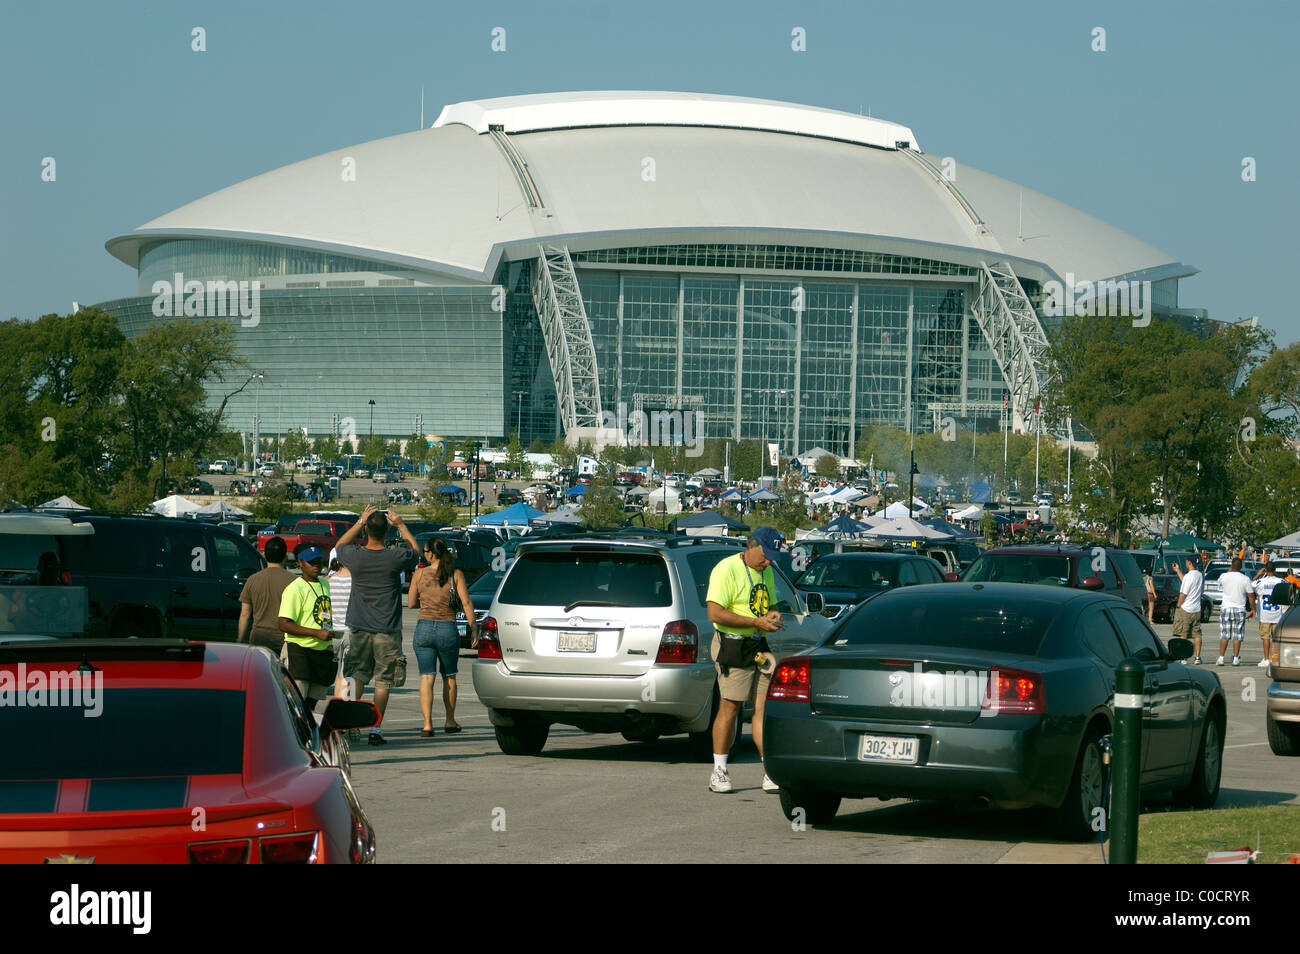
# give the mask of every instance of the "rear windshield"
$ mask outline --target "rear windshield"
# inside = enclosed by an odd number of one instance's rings
[[[46,552],[52,552],[60,557],[61,549],[57,540],[53,535],[29,534],[0,534],[0,582],[24,582],[26,577],[33,576],[41,555]],[[13,576],[12,580],[5,579],[6,576]]]
[[[183,689],[100,689],[83,680],[84,693],[69,686],[47,691],[43,705],[5,707],[5,735],[23,744],[9,744],[0,765],[0,781],[78,778],[139,778],[242,773],[245,692],[233,690]],[[30,698],[37,672],[26,673]]]
[[[976,561],[962,578],[963,582],[1005,582],[1065,586],[1070,585],[1071,569],[1069,557],[1050,554],[985,554]]]
[[[867,603],[850,617],[833,638],[836,645],[843,639],[848,646],[894,643],[971,650],[987,650],[1036,656],[1053,619],[1061,607],[1055,602],[1041,602],[1023,598],[996,600],[983,597],[976,599],[942,599],[922,601],[907,597],[891,598],[892,594],[885,594]]]
[[[672,590],[665,561],[658,554],[603,550],[569,550],[525,553],[520,556],[508,576],[497,599],[500,603],[513,605],[566,606],[583,600],[620,606],[665,607],[672,604]]]
[[[851,559],[837,559],[833,557],[824,557],[811,565],[799,579],[800,587],[844,588],[858,590],[887,589],[896,585],[900,562],[895,560]]]

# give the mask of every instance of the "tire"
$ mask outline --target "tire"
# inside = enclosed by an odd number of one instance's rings
[[[1090,841],[1099,834],[1094,829],[1095,809],[1102,807],[1105,800],[1106,767],[1103,763],[1099,741],[1103,733],[1094,725],[1088,729],[1076,760],[1067,791],[1062,803],[1053,811],[1051,819],[1052,828],[1062,839],[1079,842]]]
[[[651,730],[634,731],[632,730],[623,730],[621,734],[626,741],[634,743],[652,743],[658,740],[661,734],[657,731]]]
[[[1207,809],[1213,807],[1219,795],[1222,771],[1222,764],[1224,719],[1217,709],[1207,713],[1191,782],[1186,788],[1174,794],[1179,803],[1199,809]]]
[[[841,797],[826,793],[780,788],[779,795],[781,807],[787,819],[793,821],[798,820],[797,811],[803,811],[803,820],[809,823],[818,825],[830,823],[834,819],[841,802]]]
[[[1275,720],[1271,712],[1266,711],[1266,725],[1268,742],[1272,753],[1279,756],[1290,757],[1300,755],[1300,724],[1294,723],[1282,723]]]
[[[1208,601],[1203,600],[1201,608],[1200,621],[1203,623],[1207,623],[1211,621],[1212,614],[1212,610]]]
[[[545,746],[550,727],[548,723],[531,721],[517,721],[513,727],[495,726],[495,733],[499,747],[504,754],[520,756],[531,756],[539,754]]]
[[[157,635],[155,626],[144,616],[136,612],[125,612],[114,618],[109,631],[109,637],[116,638],[151,637]]]

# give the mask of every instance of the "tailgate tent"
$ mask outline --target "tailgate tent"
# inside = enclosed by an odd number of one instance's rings
[[[986,482],[980,481],[971,486],[971,491],[972,495],[971,499],[973,503],[987,503],[991,500],[992,486]]]
[[[669,532],[684,533],[689,536],[704,535],[724,535],[729,531],[748,533],[749,529],[747,524],[711,510],[705,510],[699,513],[677,519],[669,523]]]
[[[543,512],[526,504],[521,502],[494,513],[480,516],[476,519],[476,524],[486,526],[527,526],[533,518],[541,516]]]

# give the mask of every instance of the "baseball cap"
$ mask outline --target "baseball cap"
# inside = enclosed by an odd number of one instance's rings
[[[774,561],[778,558],[781,544],[785,541],[783,535],[773,527],[767,526],[753,530],[752,537],[761,545],[764,557],[770,561]]]
[[[305,549],[298,554],[297,560],[301,563],[308,563],[324,560],[324,555],[319,547],[312,546]]]

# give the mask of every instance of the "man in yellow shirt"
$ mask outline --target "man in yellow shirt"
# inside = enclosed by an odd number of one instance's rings
[[[711,572],[706,599],[709,619],[715,626],[712,649],[721,700],[713,728],[714,766],[709,789],[718,793],[732,792],[727,764],[740,713],[751,692],[755,692],[752,731],[755,744],[762,756],[762,723],[765,699],[774,661],[769,652],[761,664],[752,657],[737,664],[728,664],[728,649],[739,650],[742,638],[760,636],[781,629],[781,613],[769,609],[775,590],[775,577],[770,563],[778,557],[783,536],[772,527],[761,527],[747,536],[745,552],[721,560]],[[763,780],[763,790],[775,793],[779,788],[765,773]]]
[[[334,633],[329,583],[320,578],[326,558],[320,549],[313,546],[303,550],[296,556],[303,576],[292,581],[282,594],[279,615],[279,628],[285,635],[282,659],[309,709],[314,710],[316,699],[328,698],[334,682],[336,668],[331,650]]]

